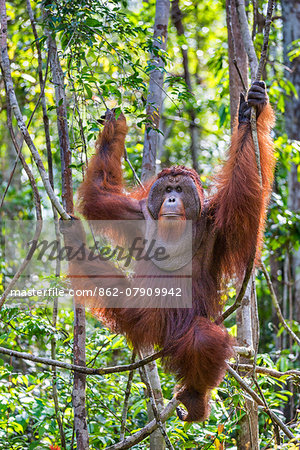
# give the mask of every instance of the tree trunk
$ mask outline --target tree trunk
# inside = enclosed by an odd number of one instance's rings
[[[284,55],[284,65],[290,69],[285,71],[285,76],[294,86],[298,95],[297,99],[293,93],[285,102],[285,128],[289,139],[294,140],[300,140],[299,123],[300,125],[300,56],[290,61],[288,54],[292,48],[292,42],[300,39],[300,5],[299,0],[282,0],[283,33]],[[293,164],[289,173],[289,177],[288,181],[289,189],[288,208],[294,211],[300,213],[300,187],[299,166]],[[300,323],[300,249],[294,253],[292,260],[292,277],[294,281],[293,303],[295,306],[295,310],[293,316]]]
[[[142,167],[142,174],[141,178],[143,183],[155,176],[156,170],[156,159],[158,139],[158,132],[160,116],[162,104],[162,94],[164,75],[163,69],[165,65],[162,59],[152,53],[150,59],[150,65],[156,67],[148,73],[150,74],[149,89],[147,99],[146,111],[148,118],[144,139],[144,145]],[[170,0],[156,0],[156,7],[153,41],[153,46],[158,50],[166,50],[167,34],[170,6]]]
[[[86,375],[78,372],[74,372],[73,397],[72,399],[74,411],[74,426],[76,435],[77,450],[88,450],[89,446],[89,437],[87,428],[86,405]],[[78,304],[75,298],[74,305],[74,343],[73,347],[74,357],[74,364],[84,366],[86,365],[86,354],[85,350],[86,342],[86,330],[85,307]]]
[[[141,182],[145,182],[155,176],[156,172],[156,159],[158,143],[158,131],[163,99],[163,84],[164,76],[163,69],[165,65],[163,60],[152,52],[150,59],[150,64],[156,67],[150,73],[149,89],[147,99],[146,111],[148,118],[144,139],[144,143]],[[156,0],[155,22],[154,26],[153,45],[157,50],[166,50],[167,35],[170,7],[170,0]],[[163,399],[157,367],[155,362],[145,367],[155,399],[159,414],[163,408]],[[158,429],[150,435],[150,450],[163,450],[165,446],[164,438]],[[143,349],[143,354],[146,355],[153,352],[153,348]],[[149,421],[154,417],[151,406],[148,410]]]
[[[237,311],[236,319],[237,325],[237,338],[239,346],[254,348],[252,349],[257,350],[259,339],[259,327],[257,313],[256,291],[255,284],[255,275],[253,274],[250,279],[247,288],[241,307]],[[253,450],[259,450],[258,408],[257,403],[253,400],[249,398],[246,398],[244,408],[245,414],[238,423],[240,428],[237,435],[237,446],[238,450],[242,450],[246,449]],[[249,359],[245,357],[240,357],[240,363],[245,364],[249,364]]]
[[[226,17],[228,37],[228,48],[229,70],[230,103],[231,125],[231,132],[233,129],[239,104],[240,94],[244,89],[237,69],[234,63],[235,60],[247,89],[248,87],[248,61],[247,56],[240,33],[240,27],[234,0],[226,0]]]
[[[198,131],[197,126],[195,122],[196,117],[196,113],[194,108],[192,104],[189,104],[187,110],[190,120],[189,126],[191,143],[190,148],[192,160],[193,167],[199,174],[198,157]],[[173,0],[172,3],[171,14],[172,20],[176,28],[178,36],[184,35],[184,29],[182,19],[182,13],[179,6],[179,0]],[[191,78],[189,70],[189,64],[188,53],[187,49],[181,46],[181,51],[183,60],[184,76],[185,81],[188,88],[191,94],[193,94],[192,87]]]
[[[63,206],[68,213],[73,213],[73,199],[72,176],[72,172],[70,167],[72,155],[70,147],[67,117],[67,104],[64,86],[64,75],[59,60],[55,38],[53,38],[48,32],[48,41],[49,57],[53,81],[55,88],[55,94],[57,113],[57,126],[58,130],[61,161],[62,185],[62,194]]]
[[[246,88],[248,87],[248,60],[241,34],[239,22],[235,4],[235,0],[226,0],[226,14],[228,34],[229,77],[230,95],[231,129],[233,129],[235,122],[239,104],[240,93],[244,91],[243,84],[234,63],[235,60]],[[259,331],[255,285],[255,276],[251,275],[241,307],[237,311],[236,315],[237,329],[237,339],[240,346],[257,349],[259,337],[257,332]],[[253,400],[246,398],[244,409],[246,413],[239,422],[239,430],[237,436],[237,448],[240,450],[259,450],[258,440],[259,436],[258,423],[258,412],[257,405]],[[248,358],[241,358],[240,363],[249,363]]]
[[[57,122],[61,159],[62,200],[64,209],[68,212],[72,213],[74,208],[73,199],[72,176],[72,171],[70,167],[71,161],[71,154],[67,116],[67,104],[64,85],[64,76],[59,59],[55,40],[48,31],[48,41],[49,57],[55,92],[57,111]],[[72,398],[74,413],[74,427],[76,436],[77,450],[88,450],[89,446],[89,437],[87,427],[86,400],[86,375],[78,372],[74,372],[73,394]],[[85,366],[86,364],[85,340],[86,336],[86,330],[85,307],[80,305],[74,298],[74,342],[73,346],[74,364]]]
[[[154,361],[144,367],[146,371],[153,394],[156,406],[159,413],[164,409],[164,401],[162,393],[160,380],[157,368],[157,363]],[[150,436],[150,450],[165,450],[165,441],[160,430],[156,429]],[[154,415],[150,400],[147,403],[147,411],[149,422],[154,419]],[[149,348],[143,350],[143,358],[149,355],[153,354],[154,350],[153,348]],[[145,393],[148,391],[145,389]]]

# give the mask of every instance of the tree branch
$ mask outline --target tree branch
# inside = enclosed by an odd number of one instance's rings
[[[295,436],[291,431],[281,420],[272,410],[266,408],[264,403],[263,401],[257,394],[240,376],[233,368],[228,365],[227,366],[227,370],[238,382],[244,391],[248,393],[258,405],[263,407],[265,411],[269,414],[270,418],[276,422],[276,423],[286,435],[289,439],[293,439],[295,443],[296,441],[295,440]]]
[[[145,188],[138,176],[128,156],[128,154],[126,148],[124,148],[124,159],[128,164],[133,174],[134,178],[137,182],[140,187],[145,191]]]
[[[101,368],[96,369],[63,362],[49,358],[40,357],[27,353],[13,350],[2,347],[0,347],[0,354],[5,354],[19,358],[43,364],[50,365],[87,374],[94,375],[105,375],[115,373],[123,372],[133,370],[143,366],[159,358],[162,356],[162,352],[157,352],[143,359],[138,361],[131,364]]]
[[[293,331],[287,323],[284,318],[282,314],[278,300],[271,280],[266,268],[263,262],[261,262],[261,268],[264,275],[266,279],[268,287],[269,287],[270,293],[272,300],[274,306],[278,317],[283,326],[289,334],[295,341],[300,347],[300,339]]]
[[[265,65],[267,54],[269,39],[270,27],[272,20],[272,13],[274,4],[274,0],[269,0],[268,3],[266,23],[264,30],[264,38],[262,51],[260,61],[258,62],[253,43],[250,33],[246,13],[244,0],[236,0],[237,9],[241,30],[242,37],[249,61],[252,81],[258,81],[261,79],[262,71]],[[260,184],[262,187],[262,178],[261,171],[260,154],[258,140],[256,120],[256,109],[251,107],[251,114],[250,121],[257,165],[259,176]]]
[[[144,427],[124,440],[106,448],[106,450],[122,450],[129,449],[143,440],[158,428],[158,424],[155,418]],[[163,410],[160,415],[160,419],[162,423],[165,423],[167,419],[171,416],[179,404],[179,402],[174,396],[172,399],[166,406]]]
[[[248,56],[250,68],[251,75],[251,79],[255,79],[257,71],[258,65],[258,61],[249,29],[245,6],[245,0],[236,0],[236,5],[240,26],[241,33],[243,40],[245,49]]]
[[[228,308],[227,309],[222,315],[221,317],[216,320],[216,323],[219,324],[221,323],[228,317],[237,309],[240,307],[246,291],[248,283],[252,273],[254,264],[255,258],[253,255],[252,257],[248,264],[242,284],[242,285],[233,305]]]
[[[141,380],[145,383],[147,390],[153,413],[154,417],[156,421],[167,446],[170,450],[174,450],[174,449],[170,441],[162,422],[160,416],[155,400],[154,395],[152,390],[147,372],[143,366],[141,369],[143,376],[143,380]]]
[[[290,370],[283,372],[278,371],[274,369],[269,368],[265,367],[258,366],[257,365],[255,369],[257,373],[267,375],[276,378],[280,378],[285,376],[289,377],[293,377],[297,378],[300,377],[300,370]],[[254,370],[252,364],[242,364],[239,363],[235,364],[230,364],[236,369],[238,369],[242,371],[250,371]]]
[[[130,396],[132,383],[134,372],[132,369],[129,373],[128,379],[125,391],[124,405],[123,407],[121,424],[120,439],[121,441],[124,440],[125,436],[126,423],[127,417],[129,400]],[[136,355],[135,351],[133,351],[132,356],[131,363],[134,363]]]

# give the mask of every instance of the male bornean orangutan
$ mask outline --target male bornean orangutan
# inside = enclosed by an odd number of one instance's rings
[[[242,280],[249,260],[259,251],[263,230],[267,203],[270,195],[274,166],[274,157],[270,132],[274,118],[263,82],[255,82],[249,90],[247,102],[241,94],[237,125],[232,136],[228,159],[216,177],[213,193],[205,199],[199,176],[194,170],[181,166],[164,169],[145,189],[141,188],[129,194],[124,191],[121,165],[127,128],[123,114],[116,119],[113,112],[107,112],[104,127],[96,142],[96,153],[90,161],[84,181],[79,189],[79,210],[88,221],[118,220],[152,222],[157,224],[157,236],[165,236],[165,240],[183,242],[185,234],[185,221],[191,222],[192,258],[184,263],[180,273],[186,273],[184,264],[192,270],[192,299],[189,307],[172,307],[152,306],[150,297],[148,307],[134,299],[128,299],[119,307],[110,307],[105,301],[105,291],[101,291],[93,302],[94,313],[113,329],[124,334],[137,350],[154,345],[162,349],[167,369],[175,374],[180,384],[175,395],[188,411],[180,409],[179,416],[186,421],[201,421],[208,417],[210,391],[220,384],[226,369],[226,361],[232,354],[232,340],[225,329],[214,322],[222,313],[221,289],[232,276]],[[185,275],[176,277],[178,266],[157,268],[152,260],[143,260],[136,265],[136,277],[128,277],[109,262],[86,261],[73,260],[70,264],[81,275],[71,279],[75,288],[93,289],[98,286],[129,286],[143,273],[149,276],[144,283],[137,281],[137,286],[156,286],[151,277],[161,286],[163,277],[156,277],[157,272],[175,275],[172,286],[185,288]],[[262,188],[260,183],[250,125],[250,110],[253,105],[257,110],[257,127],[261,162]],[[68,241],[76,247],[85,240],[84,231],[79,220],[72,220],[69,225],[77,223],[79,232]],[[67,224],[63,223],[62,230],[67,241],[70,235]],[[107,272],[115,274],[115,284],[106,276]]]

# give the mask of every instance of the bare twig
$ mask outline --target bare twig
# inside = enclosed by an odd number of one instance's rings
[[[122,414],[121,426],[120,435],[120,441],[124,440],[125,436],[125,432],[126,424],[128,409],[129,401],[131,390],[132,383],[134,372],[132,369],[129,373],[128,380],[126,385],[124,403]],[[131,363],[134,363],[136,355],[134,351],[133,350],[132,356]]]
[[[241,73],[236,59],[234,59],[233,62],[235,66],[239,76],[241,82],[243,87],[244,92],[248,91],[247,90],[246,86]]]
[[[274,429],[275,438],[276,440],[276,444],[280,445],[280,436],[278,424],[274,420],[272,416],[272,412],[267,402],[260,386],[255,376],[253,376],[253,380],[258,391],[264,403],[266,411],[271,419]],[[255,370],[255,365],[254,368]]]
[[[103,406],[103,408],[109,412],[118,422],[121,422],[121,419],[117,416],[118,415],[114,413],[111,408],[108,407],[102,400],[98,399],[99,403]],[[125,426],[126,431],[130,433],[130,430]]]
[[[122,450],[129,449],[143,440],[158,428],[158,424],[155,418],[144,427],[135,433],[128,437],[124,439],[124,440],[106,448],[106,450]],[[171,416],[176,408],[179,404],[179,402],[174,396],[172,399],[166,406],[163,410],[160,415],[160,419],[162,423],[165,423],[167,419]]]
[[[263,401],[257,394],[240,376],[234,369],[228,365],[227,366],[227,370],[238,382],[243,389],[244,390],[250,395],[257,404],[261,406],[268,412],[270,416],[276,423],[279,427],[286,435],[289,439],[293,439],[295,443],[295,436],[291,431],[272,410],[266,410],[265,405]]]
[[[74,83],[72,76],[71,70],[69,65],[68,69],[68,73],[71,84],[74,97],[75,108],[78,116],[77,120],[79,127],[81,140],[82,142],[83,149],[85,156],[85,161],[86,165],[88,164],[87,149],[87,145],[84,132],[83,123],[79,107],[79,102]]]
[[[235,311],[241,304],[245,294],[248,283],[252,273],[255,259],[254,255],[249,262],[246,270],[242,285],[239,292],[233,305],[228,308],[216,322],[217,324],[221,323]]]
[[[15,162],[11,171],[9,179],[6,187],[0,204],[0,208],[2,208],[4,201],[5,198],[12,180],[19,158],[20,153],[22,150],[24,139],[22,139],[22,142],[18,145],[19,149]],[[35,105],[35,107],[31,114],[31,115],[27,124],[27,128],[29,129],[31,123],[38,106],[41,99],[44,95],[45,84],[44,82],[43,87],[41,84],[41,92],[37,101]],[[48,61],[47,59],[46,73],[45,78],[45,83],[46,81],[47,74],[48,68]],[[50,175],[49,173],[49,178],[51,182],[51,179]],[[48,167],[49,169],[49,165],[48,163]],[[47,138],[46,141],[47,143]]]
[[[271,280],[266,268],[263,262],[261,262],[261,268],[267,282],[272,300],[274,306],[278,317],[283,326],[289,334],[300,347],[300,340],[299,338],[293,331],[287,323],[282,314],[278,300]]]
[[[267,375],[275,378],[288,377],[300,378],[300,370],[290,370],[283,372],[278,371],[274,369],[269,368],[265,367],[258,366],[257,365],[255,369],[257,373]],[[233,364],[232,366],[236,369],[238,369],[242,371],[252,371],[253,367],[252,364],[243,364],[237,363],[239,364]]]
[[[261,56],[256,74],[255,78],[258,82],[261,79],[262,73],[266,62],[269,40],[270,29],[272,21],[272,14],[274,6],[275,1],[273,0],[269,0],[268,3],[264,32],[263,46],[262,47]]]
[[[21,150],[21,146],[20,144],[14,164],[9,177],[6,187],[1,200],[0,207],[1,208],[3,207],[4,201],[9,188],[16,169],[20,154]]]
[[[40,357],[24,352],[20,352],[2,347],[0,347],[0,354],[5,354],[19,358],[43,364],[48,365],[59,367],[65,369],[79,372],[91,375],[104,375],[123,372],[133,370],[143,366],[161,357],[163,352],[158,352],[151,355],[143,359],[131,364],[101,368],[96,369],[63,362],[49,358]]]
[[[37,101],[35,105],[34,109],[32,112],[28,122],[27,126],[28,130],[33,119],[35,113],[38,107],[41,100],[42,100],[42,104],[45,103],[45,108],[46,106],[45,99],[45,95],[44,93],[47,79],[49,64],[49,55],[48,55],[46,63],[46,65],[45,75],[44,80],[42,75],[42,78],[39,80],[43,83],[40,85],[41,90]]]
[[[110,110],[109,109],[104,99],[101,91],[99,87],[97,82],[95,82],[96,87],[98,92],[98,94],[101,100],[105,107],[106,111]],[[92,67],[90,65],[86,57],[84,55],[84,59],[86,63],[90,70],[91,75],[94,76],[94,71]]]
[[[146,189],[140,180],[134,168],[129,159],[128,154],[126,148],[124,148],[124,159],[128,164],[132,172],[135,179],[139,185],[144,191]]]

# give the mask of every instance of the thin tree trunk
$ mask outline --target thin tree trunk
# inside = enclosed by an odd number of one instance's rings
[[[226,0],[226,12],[228,35],[229,74],[230,94],[231,129],[233,129],[235,122],[239,104],[240,93],[244,91],[243,82],[248,88],[248,60],[242,38],[241,31],[236,8],[235,0]],[[259,337],[258,334],[258,320],[255,284],[255,276],[251,275],[241,306],[238,309],[236,314],[237,332],[237,336],[238,344],[243,347],[249,347],[257,351]],[[251,398],[245,400],[245,414],[239,422],[239,430],[237,434],[237,448],[240,450],[246,449],[259,450],[258,410],[257,405]],[[248,364],[250,359],[242,357],[239,362]]]
[[[285,71],[285,75],[289,81],[293,84],[299,97],[297,99],[293,93],[285,102],[285,128],[289,139],[296,140],[300,140],[299,123],[300,125],[300,56],[290,61],[288,54],[291,50],[291,46],[292,42],[300,39],[300,5],[299,0],[281,0],[282,7],[283,27],[284,65],[290,69]],[[289,188],[288,205],[290,210],[300,212],[300,193],[299,170],[299,165],[292,164],[289,174],[288,184]],[[294,253],[292,260],[292,277],[294,280],[293,302],[295,306],[295,310],[293,316],[300,323],[300,249]]]
[[[67,104],[64,86],[64,75],[60,63],[55,39],[48,33],[48,49],[52,75],[55,88],[55,94],[57,110],[57,122],[61,159],[62,195],[63,205],[66,211],[72,213],[74,208],[73,202],[72,171],[70,167],[71,161],[71,152],[69,138],[69,132],[67,118]],[[74,425],[76,436],[77,450],[87,450],[89,447],[89,437],[87,427],[86,398],[86,375],[75,371],[74,376],[73,393]],[[85,308],[79,304],[75,297],[74,302],[74,342],[73,346],[74,364],[84,366],[86,365],[86,354],[85,350],[86,342],[86,331]]]
[[[142,167],[142,174],[141,178],[143,183],[155,176],[156,170],[156,159],[158,139],[158,132],[162,103],[162,94],[164,75],[163,71],[165,64],[163,60],[158,56],[151,54],[150,61],[151,66],[155,66],[155,68],[150,71],[149,91],[148,92],[146,110],[148,118],[148,124],[146,124],[146,129],[144,139],[144,145]],[[155,19],[153,41],[153,46],[158,50],[166,50],[167,34],[170,6],[170,0],[157,0],[156,5]]]
[[[239,104],[240,94],[244,89],[241,79],[238,73],[239,70],[246,88],[248,88],[248,58],[241,38],[240,27],[234,0],[226,0],[226,15],[228,38],[229,77],[230,97],[231,130],[233,130]],[[236,66],[234,63],[236,60]]]
[[[238,308],[236,317],[237,327],[237,338],[239,346],[249,347],[257,351],[259,335],[258,337],[257,310],[255,283],[255,275],[252,275],[249,281],[244,298],[242,302],[242,306]],[[237,448],[240,450],[246,449],[259,450],[258,408],[257,403],[253,400],[249,398],[246,398],[244,408],[245,414],[239,422],[239,430],[237,436]],[[249,359],[245,357],[241,357],[239,361],[243,364],[249,364]]]
[[[74,372],[73,399],[72,397],[74,413],[74,425],[76,436],[77,450],[87,450],[89,447],[89,437],[87,427],[86,398],[86,375],[78,372]],[[85,350],[86,344],[86,328],[85,307],[77,304],[76,299],[74,301],[74,344],[73,348],[74,358],[74,364],[84,366],[86,365],[86,354]]]
[[[154,361],[144,367],[147,374],[149,380],[158,412],[161,413],[164,407],[164,401],[162,393],[160,380],[158,372],[157,365],[155,361]],[[150,436],[150,450],[165,450],[165,440],[161,432],[158,427]],[[150,400],[147,403],[147,412],[149,421],[154,420],[154,415]],[[143,357],[154,353],[151,347],[143,351]],[[145,388],[145,392],[147,391]]]
[[[189,126],[191,143],[190,149],[191,153],[193,167],[199,174],[198,155],[198,132],[196,122],[195,124],[196,114],[195,110],[192,105],[193,104],[189,104],[187,110],[190,120]],[[173,0],[171,4],[171,14],[172,20],[177,31],[178,36],[184,35],[184,29],[182,19],[182,13],[179,6],[179,0]],[[187,86],[191,94],[193,94],[190,72],[189,71],[189,64],[188,53],[187,49],[181,46],[181,50],[183,62],[184,74],[184,78]]]
[[[249,29],[247,16],[246,13],[245,0],[235,0],[236,8],[237,13],[239,18],[239,22],[242,26],[239,27],[240,33],[240,39],[243,43],[245,49],[248,56],[250,68],[251,78],[254,82],[256,75],[258,66],[258,62],[254,47],[250,33]]]
[[[282,262],[278,260],[282,251],[275,251],[269,256],[270,262],[270,276],[276,295],[278,299],[284,299],[285,295],[285,286],[279,280],[279,275],[281,272],[283,281],[285,284],[285,277],[284,268]],[[281,345],[283,341],[284,333],[277,337],[279,325],[278,317],[275,309],[272,302],[272,323],[274,327],[273,337],[275,344],[277,350],[285,347]]]
[[[52,76],[55,89],[55,94],[57,113],[57,123],[61,160],[62,184],[62,193],[63,205],[68,213],[73,213],[73,194],[72,181],[71,160],[72,156],[70,147],[67,114],[67,104],[64,86],[64,75],[60,63],[55,39],[48,32],[48,47]]]
[[[164,61],[158,56],[152,53],[150,59],[150,64],[156,67],[150,73],[149,89],[147,99],[146,111],[148,118],[144,139],[144,143],[141,179],[144,183],[156,175],[156,165],[158,141],[158,131],[163,99]],[[153,45],[157,50],[165,50],[167,41],[167,32],[169,19],[170,5],[170,0],[156,0],[155,22],[154,26]],[[145,367],[155,398],[159,414],[163,408],[163,398],[156,364],[155,362]],[[150,436],[150,450],[163,450],[165,447],[165,439],[158,428]],[[151,420],[153,416],[152,408],[148,408],[149,420]],[[143,349],[145,355],[153,352],[153,349]]]

